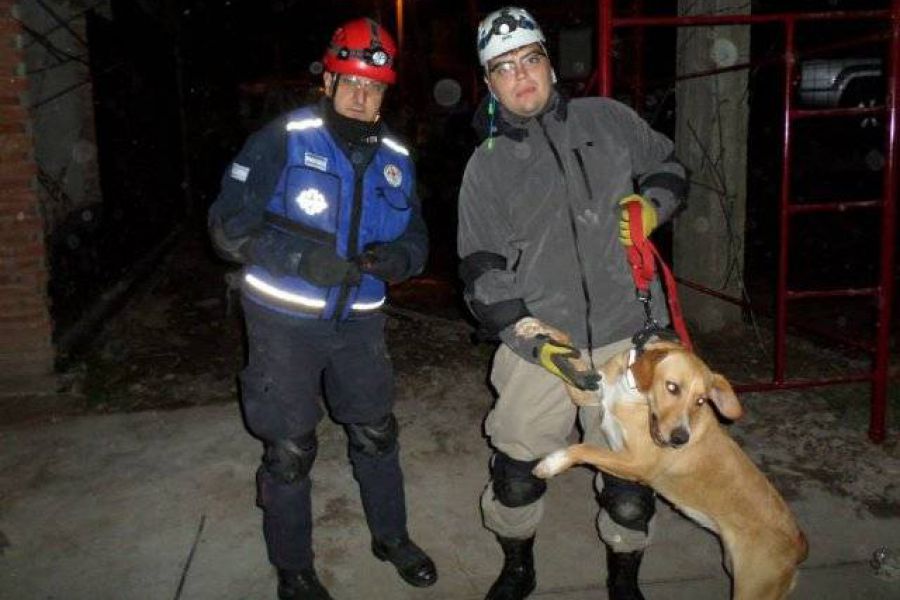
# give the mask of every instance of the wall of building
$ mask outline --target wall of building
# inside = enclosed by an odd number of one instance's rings
[[[20,7],[11,0],[0,0],[0,137],[0,389],[3,394],[52,390],[54,354],[47,288],[48,274],[45,241],[45,224],[36,185],[38,169],[35,155],[33,123],[28,108],[32,98],[25,66],[25,34],[22,27]]]
[[[73,212],[100,201],[91,75],[85,20],[86,5],[94,6],[97,2],[60,2],[56,0],[20,0],[18,10],[21,21],[26,30],[24,56],[28,81],[37,173],[37,188],[48,232],[53,232]]]
[[[101,200],[94,117],[92,79],[86,31],[86,14],[106,8],[106,2],[41,0],[0,0],[0,170],[0,374],[0,395],[54,391],[53,367],[59,356],[53,340],[60,321],[56,317],[61,306],[53,306],[53,281],[60,281],[59,262],[54,259],[66,245],[75,251],[80,243],[79,230],[90,229]]]

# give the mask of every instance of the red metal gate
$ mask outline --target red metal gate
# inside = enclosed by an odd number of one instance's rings
[[[783,25],[785,38],[783,90],[783,133],[780,195],[779,200],[779,253],[775,310],[775,346],[773,375],[770,381],[752,382],[736,386],[739,391],[755,391],[800,388],[866,381],[871,382],[870,421],[868,435],[873,442],[880,443],[885,439],[890,330],[896,227],[897,124],[898,88],[900,81],[900,0],[892,0],[889,10],[845,11],[806,13],[799,12],[753,15],[721,15],[668,17],[616,16],[613,8],[614,0],[598,0],[598,92],[608,97],[613,91],[613,31],[617,28],[637,28],[638,34],[646,27],[674,27],[773,24]],[[795,35],[797,23],[803,21],[883,21],[889,28],[889,58],[886,66],[887,92],[884,107],[846,108],[804,110],[796,108],[792,91],[797,57]],[[791,177],[793,123],[801,119],[844,117],[851,115],[884,115],[887,129],[882,197],[875,200],[855,200],[799,204],[792,202]],[[880,248],[881,258],[878,284],[871,287],[823,290],[788,289],[789,244],[791,217],[803,213],[843,212],[851,210],[881,210]],[[785,375],[788,302],[797,299],[873,296],[877,306],[876,342],[865,346],[875,355],[869,372],[822,379],[788,379]],[[682,284],[732,303],[746,306],[743,300],[730,297],[692,282],[680,280]],[[709,75],[748,66],[742,65],[703,73]],[[640,95],[640,80],[638,76],[636,95]]]

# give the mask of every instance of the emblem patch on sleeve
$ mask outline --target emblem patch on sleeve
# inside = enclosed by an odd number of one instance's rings
[[[244,165],[235,162],[231,164],[230,177],[238,181],[243,182],[247,180],[250,170],[250,168]]]

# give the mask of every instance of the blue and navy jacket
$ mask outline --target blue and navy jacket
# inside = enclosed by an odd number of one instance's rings
[[[228,258],[245,263],[241,285],[245,298],[279,312],[300,317],[342,320],[364,316],[378,310],[385,302],[386,283],[370,274],[364,274],[358,285],[317,286],[301,278],[296,271],[302,253],[317,244],[331,246],[340,257],[353,259],[372,243],[394,243],[404,248],[411,261],[406,278],[421,271],[427,250],[427,236],[414,186],[414,168],[407,149],[383,133],[378,136],[378,146],[359,178],[351,162],[329,132],[320,109],[309,107],[291,112],[251,137],[223,177],[221,194],[210,209],[210,230],[215,247]]]

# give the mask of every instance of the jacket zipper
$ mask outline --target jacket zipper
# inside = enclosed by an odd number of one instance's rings
[[[354,196],[351,211],[351,215],[350,228],[348,234],[347,251],[348,259],[354,258],[358,253],[358,239],[362,208],[362,196],[363,180],[365,169],[361,172],[355,169],[354,192]],[[332,320],[339,321],[343,312],[349,296],[351,286],[345,282],[341,284],[338,298]]]
[[[585,167],[582,155],[580,149],[576,148],[572,150],[576,158],[585,186],[588,196],[588,200],[593,200],[593,195],[592,190],[588,176]]]
[[[593,368],[593,359],[592,355],[593,345],[593,336],[591,320],[591,301],[586,278],[584,263],[580,250],[579,237],[575,215],[567,193],[567,199],[566,203],[570,226],[572,232],[574,248],[579,269],[582,290],[585,302],[585,320],[588,348],[588,360]],[[560,154],[548,133],[544,123],[539,116],[538,121],[544,136],[553,154],[567,191],[568,187],[567,173]],[[578,162],[581,166],[582,172],[586,180],[586,175],[579,155],[576,149],[576,154],[579,158]]]

